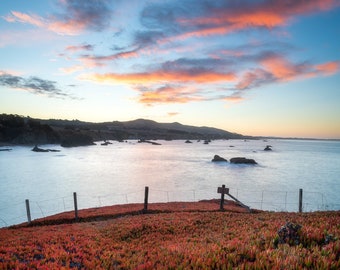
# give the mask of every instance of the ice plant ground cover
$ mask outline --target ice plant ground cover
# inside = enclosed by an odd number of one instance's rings
[[[0,269],[169,269],[340,269],[340,212],[288,213],[263,212],[247,213],[233,205],[227,206],[225,212],[218,211],[218,204],[211,202],[203,203],[185,203],[151,204],[149,214],[138,213],[142,206],[137,204],[85,210],[79,211],[80,223],[71,223],[72,213],[61,214],[35,223],[34,226],[21,226],[0,229]],[[301,225],[298,244],[280,243],[278,232],[288,222]],[[57,222],[64,219],[65,223]]]

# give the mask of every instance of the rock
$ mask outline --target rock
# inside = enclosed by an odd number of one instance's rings
[[[0,149],[0,151],[11,151],[13,149],[7,148],[3,148],[5,149]]]
[[[193,143],[189,140],[186,140],[185,143]]]
[[[101,145],[106,146],[113,143],[110,142],[105,140],[103,141],[105,142],[101,143]]]
[[[149,143],[153,145],[162,145],[159,143],[155,142],[143,139],[141,139],[137,142],[140,143]]]
[[[288,243],[286,244],[293,245],[298,245],[300,244],[301,228],[302,226],[298,224],[290,222],[288,222],[278,230],[278,243],[281,244]]]
[[[35,147],[30,151],[39,152],[50,152],[46,149],[39,148],[36,144]]]
[[[272,146],[268,145],[264,148],[264,151],[272,151]]]
[[[222,157],[218,156],[220,155],[215,155],[213,159],[212,158],[212,162],[229,162],[227,160]]]
[[[36,144],[35,146],[32,150],[32,151],[37,152],[60,152],[60,150],[49,149],[45,149],[39,148]]]
[[[239,164],[257,164],[257,162],[253,159],[248,159],[244,157],[235,157],[230,159],[230,163]]]

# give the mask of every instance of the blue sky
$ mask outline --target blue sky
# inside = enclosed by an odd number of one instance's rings
[[[99,0],[95,1],[65,0],[42,1],[4,0],[0,6],[0,112],[40,118],[73,119],[96,122],[145,118],[161,122],[180,122],[184,124],[200,126],[211,126],[247,135],[331,138],[340,138],[340,19],[340,1],[329,0],[291,1],[225,1],[181,0],[175,1]]]

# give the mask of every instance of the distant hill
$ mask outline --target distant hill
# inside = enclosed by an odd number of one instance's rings
[[[123,122],[116,121],[97,123],[85,122],[77,120],[63,120],[51,119],[47,120],[37,119],[15,115],[0,114],[0,144],[24,144],[28,145],[41,144],[61,144],[66,140],[76,141],[81,137],[83,141],[89,141],[116,140],[121,141],[129,139],[137,139],[154,140],[159,139],[170,140],[183,139],[187,140],[210,139],[242,139],[247,137],[240,134],[230,132],[220,129],[209,127],[200,127],[184,125],[177,122],[171,123],[159,123],[151,120],[141,119]]]

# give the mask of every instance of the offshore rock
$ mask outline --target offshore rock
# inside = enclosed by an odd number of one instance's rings
[[[237,164],[257,164],[257,162],[253,159],[248,159],[244,157],[235,157],[230,159],[230,163]]]
[[[36,144],[35,146],[32,150],[32,151],[37,152],[60,152],[60,150],[49,149],[45,149],[39,148]]]
[[[272,146],[271,145],[267,145],[264,149],[264,151],[272,151]]]
[[[229,161],[224,158],[219,156],[220,155],[215,155],[213,159],[212,158],[212,162],[227,162]]]
[[[37,152],[50,152],[46,149],[44,149],[40,148],[36,145],[32,150],[32,151]]]

